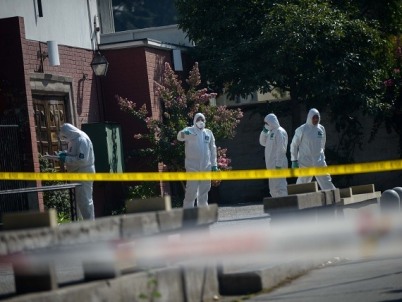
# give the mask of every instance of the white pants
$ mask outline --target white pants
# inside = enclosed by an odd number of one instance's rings
[[[207,180],[209,181],[187,181],[186,185],[186,189],[185,196],[183,203],[183,208],[193,208],[195,205],[195,201],[197,198],[197,205],[198,207],[203,206],[207,206],[208,204],[208,192],[210,191],[211,185],[211,181]]]
[[[328,174],[324,175],[318,176],[314,176],[316,179],[322,191],[323,190],[335,189],[335,187],[332,182],[331,180],[331,176]],[[313,177],[311,176],[307,177],[299,177],[297,180],[296,184],[300,184],[307,183],[311,182]]]
[[[288,195],[287,188],[287,183],[286,178],[271,178],[273,179],[269,179],[269,188],[271,197],[277,197],[286,196]]]
[[[93,193],[93,182],[89,181],[84,181],[86,182],[80,182],[81,186],[76,187],[75,192],[76,203],[78,208],[79,212],[84,220],[94,220],[95,218],[94,210],[93,197],[92,199]]]

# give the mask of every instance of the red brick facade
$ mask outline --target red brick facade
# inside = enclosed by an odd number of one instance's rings
[[[1,108],[0,117],[15,111],[15,119],[20,122],[21,132],[23,172],[40,172],[39,156],[37,148],[33,105],[32,100],[31,80],[33,76],[43,76],[43,86],[47,84],[47,78],[57,82],[57,78],[68,78],[71,82],[71,99],[73,105],[71,109],[73,119],[68,121],[80,127],[82,123],[99,121],[99,102],[96,97],[95,88],[90,64],[94,53],[90,50],[80,49],[59,45],[60,66],[50,66],[48,58],[43,60],[43,68],[41,68],[41,61],[37,54],[47,52],[47,43],[25,39],[24,19],[20,17],[0,19],[0,34],[3,43],[0,49],[0,56],[3,60],[3,65],[0,71],[0,80],[7,84],[10,91],[3,91],[3,100],[6,93],[6,104],[2,104]],[[43,210],[43,204],[39,194],[39,209]]]
[[[48,57],[44,59],[42,64],[38,54],[47,52],[47,46],[46,42],[27,40],[25,36],[24,20],[20,17],[0,19],[0,34],[4,46],[0,48],[0,55],[3,60],[3,66],[0,70],[0,80],[6,80],[11,83],[13,94],[5,104],[0,105],[0,119],[7,112],[14,112],[22,127],[21,132],[23,168],[24,172],[40,172],[35,123],[33,101],[33,95],[51,95],[55,93],[60,96],[65,94],[69,101],[65,101],[70,113],[68,121],[80,128],[83,123],[102,122],[115,122],[121,124],[123,147],[125,155],[125,172],[158,171],[158,167],[151,167],[143,160],[131,155],[131,151],[145,147],[145,141],[135,140],[133,136],[146,130],[143,124],[134,120],[132,116],[120,110],[116,99],[116,95],[128,98],[140,106],[144,104],[152,110],[152,117],[160,118],[160,104],[155,95],[155,82],[161,82],[165,62],[172,64],[172,50],[168,48],[164,49],[145,45],[134,47],[118,49],[118,48],[101,51],[109,63],[109,69],[106,77],[95,77],[90,66],[93,56],[93,51],[85,49],[75,48],[58,44],[60,66],[50,66]],[[93,192],[96,196],[95,205],[97,216],[102,215],[106,203],[110,203],[121,197],[121,190],[115,190],[114,186],[110,186],[108,195],[101,192]],[[38,198],[39,209],[43,210],[43,203],[40,194]],[[191,68],[184,57],[184,70]],[[62,85],[64,89],[57,91],[58,85]],[[187,76],[186,71],[179,75]],[[55,87],[49,90],[50,83]],[[93,188],[103,187],[103,184]],[[0,102],[2,98],[0,90]]]

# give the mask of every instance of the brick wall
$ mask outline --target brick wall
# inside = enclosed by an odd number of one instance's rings
[[[5,80],[11,83],[15,102],[11,104],[5,110],[18,112],[16,118],[21,126],[21,140],[23,144],[22,148],[23,170],[27,172],[32,171],[39,172],[39,157],[36,142],[35,124],[30,81],[32,75],[37,73],[47,76],[57,76],[72,78],[72,96],[73,106],[72,110],[74,117],[72,122],[79,128],[82,123],[99,121],[99,102],[95,93],[91,65],[93,54],[92,50],[73,48],[59,44],[60,66],[49,66],[49,59],[44,59],[42,72],[38,53],[48,52],[46,42],[34,41],[25,39],[25,30],[23,18],[19,17],[0,19],[0,34],[3,43],[0,49],[0,55],[3,60],[3,65],[0,71],[0,80]],[[43,205],[39,194],[39,208],[43,210]],[[83,75],[87,75],[85,81]]]

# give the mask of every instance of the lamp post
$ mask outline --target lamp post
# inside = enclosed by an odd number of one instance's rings
[[[106,76],[106,75],[108,68],[109,63],[108,62],[104,56],[98,51],[97,51],[91,63],[91,66],[95,75],[98,76]]]

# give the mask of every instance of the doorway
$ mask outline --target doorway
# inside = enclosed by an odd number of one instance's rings
[[[66,113],[65,96],[45,96],[33,95],[33,103],[35,118],[35,128],[37,140],[38,152],[42,155],[48,154],[53,155],[58,151],[66,148],[63,142],[59,140],[58,133],[61,125],[66,122]],[[60,169],[57,162],[55,162],[55,168]]]

